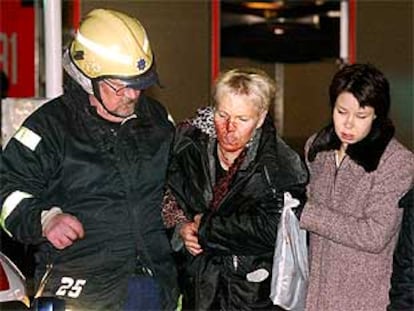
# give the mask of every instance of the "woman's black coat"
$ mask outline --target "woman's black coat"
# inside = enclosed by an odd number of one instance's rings
[[[228,310],[268,310],[273,307],[269,298],[272,262],[278,222],[283,204],[283,193],[288,191],[303,204],[305,195],[305,185],[307,181],[307,172],[299,156],[276,136],[270,117],[257,133],[244,160],[230,185],[230,190],[214,212],[209,208],[215,176],[215,137],[205,128],[201,129],[193,124],[188,124],[178,128],[169,173],[168,186],[189,219],[198,214],[203,213],[199,230],[199,241],[203,249],[203,253],[194,257],[186,252],[181,260],[182,266],[181,275],[184,279],[184,308],[199,310],[223,309]]]

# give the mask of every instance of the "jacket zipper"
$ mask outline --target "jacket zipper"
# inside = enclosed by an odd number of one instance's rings
[[[232,255],[232,258],[234,271],[237,271],[238,269],[238,256],[236,255]]]

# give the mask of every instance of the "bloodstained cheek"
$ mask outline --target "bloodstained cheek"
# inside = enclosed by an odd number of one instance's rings
[[[217,136],[219,140],[227,134],[226,124],[225,122],[221,122],[215,121],[215,127]]]

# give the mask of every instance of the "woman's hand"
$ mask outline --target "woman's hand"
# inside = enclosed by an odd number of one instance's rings
[[[186,248],[190,254],[194,256],[199,255],[203,251],[198,241],[198,229],[201,217],[201,215],[196,215],[193,222],[189,222],[182,224],[179,233],[183,241]]]

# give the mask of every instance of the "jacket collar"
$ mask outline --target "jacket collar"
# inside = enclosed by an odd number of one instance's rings
[[[380,161],[382,155],[391,139],[393,138],[395,130],[392,122],[388,119],[384,120],[375,120],[369,134],[364,139],[357,143],[348,146],[346,153],[354,162],[363,167],[366,172],[371,172],[376,170]],[[338,150],[340,147],[340,141],[334,130],[333,124],[330,124],[319,132],[312,143],[308,153],[308,159],[312,162],[320,151]]]

